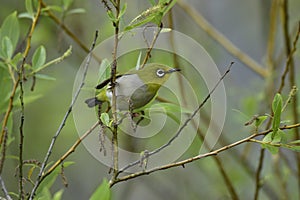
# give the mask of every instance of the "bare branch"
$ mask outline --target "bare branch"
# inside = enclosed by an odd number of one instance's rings
[[[34,186],[31,192],[30,197],[29,199],[33,199],[36,191],[41,182],[45,176],[43,176],[44,171],[47,164],[53,148],[57,138],[61,132],[69,116],[72,111],[74,105],[78,97],[81,90],[85,83],[85,80],[88,68],[92,55],[92,50],[94,49],[98,35],[98,31],[96,31],[95,34],[95,36],[92,44],[84,67],[84,71],[81,83],[78,88],[73,97],[70,105],[58,129],[53,137],[49,147],[46,155],[42,164],[41,168]]]

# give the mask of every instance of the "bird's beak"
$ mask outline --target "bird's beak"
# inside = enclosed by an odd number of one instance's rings
[[[181,71],[181,69],[177,68],[173,68],[169,70],[168,69],[167,73],[172,73],[177,71]]]

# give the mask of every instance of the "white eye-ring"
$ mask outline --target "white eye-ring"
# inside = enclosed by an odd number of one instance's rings
[[[159,69],[156,71],[156,75],[159,77],[163,77],[165,75],[165,71],[161,69]]]

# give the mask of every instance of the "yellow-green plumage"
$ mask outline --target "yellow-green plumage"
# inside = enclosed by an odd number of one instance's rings
[[[120,76],[116,79],[115,92],[116,90],[117,108],[119,110],[131,110],[138,109],[144,106],[150,102],[156,95],[159,89],[168,79],[171,73],[180,70],[169,67],[165,65],[153,63],[146,65],[143,69],[137,70],[131,70],[125,74]],[[107,85],[99,91],[95,98],[87,99],[86,102],[90,108],[98,104],[105,102],[110,102],[111,98],[111,92],[108,85]],[[95,88],[103,87],[103,83],[102,83]]]

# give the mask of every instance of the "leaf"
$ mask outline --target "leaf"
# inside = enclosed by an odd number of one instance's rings
[[[20,33],[19,22],[17,16],[17,12],[15,11],[7,17],[5,19],[1,27],[0,34],[0,40],[1,42],[6,35],[11,41],[12,45],[13,48],[12,48],[14,51],[17,45]]]
[[[270,152],[270,153],[274,154],[278,153],[279,147],[277,147],[271,144],[271,143],[273,140],[272,137],[272,133],[270,133],[268,134],[264,137],[262,141],[263,143],[261,144],[262,148],[265,148],[269,150]],[[277,137],[273,139],[276,139],[276,141],[273,141],[275,142],[277,143],[278,140],[280,143],[281,138],[279,134],[275,136]]]
[[[75,8],[77,9],[73,9],[69,11],[68,11],[66,15],[79,14],[87,13],[86,12],[86,10],[82,8]]]
[[[101,114],[100,118],[103,124],[107,126],[109,126],[110,120],[108,113],[101,113]]]
[[[90,198],[90,200],[110,200],[111,198],[111,192],[109,184],[107,180],[107,179],[104,178],[101,185],[100,185],[92,195]]]
[[[17,71],[17,65],[18,65],[21,60],[22,62],[23,56],[21,52],[20,52],[18,53],[12,58],[11,63],[14,69]]]
[[[296,141],[289,142],[289,144],[300,144],[300,140],[294,140]]]
[[[269,150],[271,154],[277,154],[279,150],[279,147],[274,146],[270,144],[266,144],[265,148]]]
[[[68,10],[72,4],[73,2],[73,0],[64,0],[62,1],[63,3],[64,10]]]
[[[11,87],[11,81],[10,76],[7,69],[6,65],[5,68],[0,67],[0,86],[1,90],[0,95],[0,114],[6,111],[9,99]],[[11,131],[10,129],[9,131]]]
[[[2,41],[1,45],[1,49],[0,56],[5,60],[10,60],[13,54],[13,45],[9,37],[5,36]]]
[[[175,5],[176,1],[177,0],[169,0],[171,1],[163,0],[165,1],[161,1],[156,5],[144,11],[130,22],[128,26],[126,26],[124,30],[127,31],[128,31],[136,27],[143,25],[147,23],[152,22],[158,25],[159,26],[161,22],[162,17]]]
[[[26,0],[25,2],[25,6],[28,16],[31,16],[28,18],[34,19],[34,13],[33,9],[32,0]]]
[[[257,128],[269,117],[265,115],[262,116],[258,116],[255,121],[255,127],[257,127]]]
[[[274,114],[273,120],[272,123],[272,127],[273,131],[272,134],[272,138],[274,138],[279,128],[280,124],[282,108],[282,98],[280,94],[278,93],[277,93],[274,98],[272,104],[272,110]]]
[[[124,3],[124,4],[120,11],[118,18],[119,19],[124,15],[127,9],[127,3]]]
[[[115,23],[117,20],[117,19],[111,10],[107,10],[107,14],[110,20]]]
[[[57,78],[44,74],[35,74],[35,77],[39,79],[53,81],[57,80],[55,79]]]
[[[44,195],[45,189],[48,190],[51,188],[57,177],[60,174],[62,166],[60,165],[48,176],[45,179],[40,185],[37,190],[36,194],[36,198],[38,199]],[[73,164],[75,162],[64,162],[64,168],[65,168]]]
[[[287,149],[294,150],[292,151],[300,152],[300,146],[289,146],[283,145],[282,147],[286,148]]]
[[[100,77],[98,81],[98,84],[103,82],[105,80],[109,78],[110,76],[110,63],[108,59],[106,58],[104,59],[103,59],[100,65],[99,70],[99,77]]]
[[[62,195],[64,191],[62,188],[61,190],[57,191],[54,195],[52,199],[53,200],[61,200],[62,199]]]
[[[32,59],[32,67],[34,70],[35,71],[39,71],[38,69],[42,67],[45,63],[46,59],[46,51],[44,47],[45,46],[40,46],[34,53]]]
[[[32,16],[27,12],[22,12],[24,13],[20,13],[18,16],[18,18],[24,18],[27,19],[25,18],[32,19]]]

